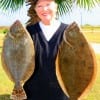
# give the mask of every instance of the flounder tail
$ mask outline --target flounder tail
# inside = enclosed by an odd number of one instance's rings
[[[27,98],[26,94],[23,88],[21,87],[19,88],[14,88],[10,97],[10,99],[15,100],[26,100]]]

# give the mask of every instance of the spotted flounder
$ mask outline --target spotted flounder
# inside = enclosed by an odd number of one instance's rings
[[[11,99],[18,100],[22,100],[27,98],[24,90],[22,87],[22,86],[25,82],[25,81],[29,79],[29,78],[32,74],[34,72],[35,64],[34,59],[35,57],[34,44],[32,40],[30,35],[24,27],[19,20],[18,20],[14,22],[10,28],[8,33],[6,34],[3,45],[1,60],[2,58],[2,64],[5,71],[8,76],[14,83],[14,88],[12,92]]]
[[[74,22],[68,26],[65,30],[64,32],[63,39],[59,47],[59,50],[56,62],[56,67],[57,77],[59,82],[61,86],[63,91],[69,96],[70,100],[76,100],[83,99],[84,95],[88,94],[87,93],[91,88],[92,87],[95,80],[96,74],[97,73],[96,68],[96,59],[94,51],[80,29],[76,22]]]

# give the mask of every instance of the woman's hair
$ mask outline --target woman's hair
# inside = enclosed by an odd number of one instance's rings
[[[33,0],[34,7],[35,5],[36,7],[36,5],[39,0]]]
[[[33,3],[35,7],[36,5],[39,0],[33,0]],[[55,2],[57,1],[55,0],[54,0]]]

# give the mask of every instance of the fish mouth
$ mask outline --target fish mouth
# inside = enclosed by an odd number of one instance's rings
[[[14,24],[16,24],[16,25],[20,23],[19,19],[18,21],[17,19]]]
[[[22,25],[20,21],[18,20],[16,20],[12,25],[10,28],[10,32],[12,33],[16,33],[21,29],[22,29],[23,26]]]
[[[19,20],[17,20],[11,25],[10,30],[10,35],[12,35],[14,37],[18,37],[22,35],[24,31],[24,27],[23,26]]]
[[[17,20],[12,24],[11,28],[16,28],[16,30],[18,26],[18,28],[22,27],[22,25],[20,21],[18,20]]]

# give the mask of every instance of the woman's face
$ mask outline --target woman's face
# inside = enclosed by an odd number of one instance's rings
[[[57,7],[57,5],[54,0],[38,0],[37,4],[36,5],[35,10],[38,16],[42,22],[47,23],[45,22],[50,22],[52,19],[56,17]]]

